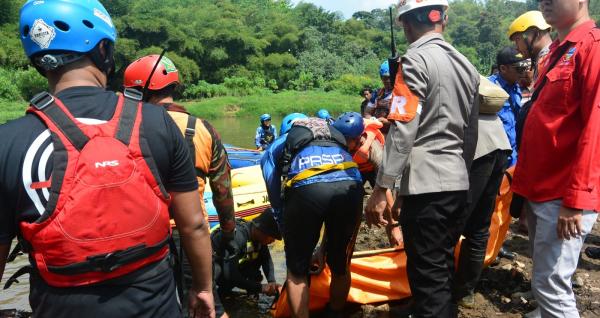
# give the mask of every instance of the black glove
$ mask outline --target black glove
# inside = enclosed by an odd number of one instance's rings
[[[237,256],[240,250],[238,245],[234,238],[235,236],[235,230],[229,232],[221,231],[221,242],[220,246],[221,248],[219,252],[222,257],[226,260],[231,259]]]

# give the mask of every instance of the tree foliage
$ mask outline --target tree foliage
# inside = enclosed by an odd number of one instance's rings
[[[236,85],[242,85],[241,89],[233,89],[236,95],[254,91],[256,84],[270,90],[295,89],[328,89],[339,88],[343,90],[378,81],[378,65],[390,55],[390,23],[387,9],[356,12],[349,20],[310,3],[302,2],[295,6],[288,0],[100,0],[111,14],[118,30],[118,37],[116,54],[117,72],[111,82],[114,89],[119,87],[124,68],[132,61],[146,54],[158,54],[164,49],[180,70],[184,86],[191,91],[183,96],[219,96]],[[519,1],[503,0],[455,0],[450,3],[449,22],[445,34],[446,39],[452,43],[483,73],[487,73],[494,62],[496,53],[502,46],[511,44],[506,36],[506,30],[513,19],[524,12],[537,7],[536,0]],[[24,0],[0,0],[0,68],[25,71],[29,63],[22,50],[18,34],[18,10]],[[396,42],[398,51],[401,55],[408,46],[401,29],[396,27]],[[591,1],[591,13],[596,18],[600,18],[600,1]],[[22,82],[30,86],[39,82],[29,73]],[[9,89],[2,96],[13,94],[15,90]],[[14,72],[3,72],[0,77]]]

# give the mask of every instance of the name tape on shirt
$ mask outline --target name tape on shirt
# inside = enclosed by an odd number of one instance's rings
[[[421,106],[419,103],[419,97],[414,94],[407,85],[403,78],[402,66],[400,66],[396,76],[395,85],[393,89],[392,98],[389,115],[386,119],[404,122],[410,122],[416,115],[421,113]]]

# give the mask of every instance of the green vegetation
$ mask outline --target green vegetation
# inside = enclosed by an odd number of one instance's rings
[[[330,92],[308,91],[304,92],[286,91],[276,94],[254,95],[242,97],[233,97],[231,96],[208,99],[197,102],[189,102],[185,104],[190,112],[197,116],[209,119],[225,116],[255,116],[256,114],[269,113],[273,115],[284,115],[293,112],[301,112],[309,114],[313,114],[320,109],[324,108],[328,109],[331,113],[336,114],[351,110],[358,111],[361,99],[357,94],[353,96],[346,95],[338,92]]]
[[[24,115],[27,108],[27,102],[11,102],[4,100],[0,100],[0,124],[4,123],[7,121],[15,119]]]
[[[316,92],[295,94],[327,99],[314,101],[314,105],[326,104],[342,95],[356,96],[363,86],[379,86],[378,65],[390,55],[389,23],[387,9],[357,12],[349,19],[345,20],[337,13],[333,13],[309,3],[301,3],[295,6],[288,0],[101,0],[111,14],[119,33],[116,49],[116,74],[109,80],[112,90],[120,89],[124,68],[135,59],[148,54],[158,54],[164,48],[180,70],[182,85],[178,93],[179,97],[191,100],[218,97],[215,101],[200,102],[212,105],[242,105],[240,113],[244,114],[254,109],[259,113],[270,105],[288,105],[301,108],[300,99],[277,100],[295,95],[287,91]],[[505,35],[511,21],[523,12],[537,8],[536,0],[519,1],[503,0],[453,0],[450,5],[448,26],[444,37],[452,43],[484,74],[488,73],[500,47],[511,44]],[[18,14],[24,0],[0,0],[0,100],[24,102],[38,92],[46,89],[45,79],[32,68],[21,47],[18,29]],[[407,44],[402,31],[398,28],[396,42],[400,55],[406,50]],[[0,118],[10,118],[9,112],[14,112],[5,102],[0,102]],[[596,19],[600,18],[600,1],[591,1],[591,11]],[[340,92],[330,95],[322,92]]]

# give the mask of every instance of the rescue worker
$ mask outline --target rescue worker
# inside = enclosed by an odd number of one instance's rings
[[[461,245],[458,267],[454,284],[455,297],[460,305],[471,309],[476,305],[474,292],[483,268],[490,232],[491,219],[496,205],[496,198],[507,167],[508,155],[513,152],[497,113],[503,105],[500,98],[507,98],[508,94],[485,77],[481,77],[479,89],[481,99],[478,124],[478,140],[474,160],[469,175],[469,189],[470,201],[466,208],[467,209],[466,220],[462,234],[464,238]],[[499,96],[499,102],[486,102],[485,96]]]
[[[391,124],[384,150],[384,158],[379,170],[375,188],[365,208],[367,225],[387,226],[384,214],[387,205],[386,192],[395,188],[398,180],[399,192],[396,205],[401,207],[400,222],[404,236],[404,246],[407,257],[407,275],[414,302],[412,314],[416,317],[456,317],[456,307],[452,303],[452,282],[454,270],[454,248],[463,229],[459,226],[466,213],[468,183],[468,173],[474,154],[477,139],[478,97],[479,75],[474,66],[441,36],[447,22],[448,0],[402,0],[398,7],[398,17],[409,45],[405,55],[401,57],[399,71],[396,77],[389,118]]]
[[[379,167],[383,158],[383,151],[385,139],[380,130],[384,125],[376,119],[363,119],[361,115],[355,112],[346,112],[338,117],[333,126],[344,135],[350,153],[353,157],[353,161],[357,163],[360,171],[364,186],[368,180],[371,187],[375,187],[375,181]],[[400,245],[403,241],[402,234],[397,222],[392,221],[398,217],[392,217],[391,212],[394,202],[392,193],[389,190],[387,194],[388,200],[388,206],[386,212],[386,216],[389,222],[386,228],[387,235],[391,245],[395,247]]]
[[[509,168],[517,163],[517,155],[516,122],[522,103],[522,93],[518,81],[522,74],[528,70],[528,66],[525,57],[515,49],[511,47],[505,47],[497,53],[497,63],[499,67],[499,72],[495,75],[489,77],[490,80],[501,87],[509,94],[509,98],[506,100],[505,104],[498,114],[503,123],[507,135],[511,144],[513,150],[508,161]]]
[[[516,47],[523,56],[531,59],[532,65],[531,70],[524,73],[529,77],[529,73],[533,71],[529,87],[524,85],[528,83],[519,83],[523,91],[522,107],[523,111],[520,111],[520,117],[522,117],[529,107],[526,103],[530,100],[533,94],[535,82],[537,81],[540,70],[540,65],[544,65],[552,40],[550,35],[551,27],[545,20],[540,11],[529,11],[516,18],[511,24],[508,31],[508,38],[515,43]],[[529,212],[528,204],[523,204],[520,210],[518,230],[522,233],[528,234],[527,216]],[[518,149],[521,138],[523,125],[522,121],[517,120],[516,135]],[[516,204],[514,209],[519,210]],[[521,202],[517,198],[515,202]]]
[[[586,235],[590,233],[600,210],[600,160],[600,148],[597,143],[600,138],[600,82],[599,78],[600,60],[600,31],[589,15],[589,0],[568,0],[556,1],[544,0],[537,2],[544,18],[557,33],[557,38],[551,45],[545,62],[541,66],[533,97],[534,101],[525,121],[520,148],[520,157],[516,166],[512,188],[515,193],[525,198],[530,208],[528,215],[529,231],[533,262],[531,288],[539,307],[529,317],[579,317],[571,279],[576,269]]]
[[[280,287],[276,282],[273,261],[268,246],[276,240],[282,239],[278,226],[270,209],[266,210],[250,222],[238,220],[234,240],[239,248],[235,254],[223,256],[215,253],[213,257],[215,281],[219,291],[215,295],[215,301],[216,307],[222,307],[219,294],[229,293],[235,287],[245,290],[250,295],[255,295],[261,293],[271,296],[277,295]],[[220,227],[211,234],[211,238],[213,250],[223,250],[222,243],[222,231]],[[263,278],[261,267],[268,284],[262,284]]]
[[[550,45],[552,41],[550,34],[551,26],[545,21],[541,11],[528,11],[514,20],[509,27],[508,34],[509,40],[513,41],[518,51],[526,58],[531,59],[533,72],[533,82],[537,81],[539,70],[539,65],[543,65],[545,56],[548,54]]]
[[[309,269],[311,265],[313,252],[319,240],[323,223],[325,223],[325,231],[321,249],[325,251],[326,261],[332,273],[328,311],[331,316],[344,317],[343,311],[350,286],[350,276],[349,265],[361,217],[363,192],[359,170],[346,149],[345,138],[341,133],[320,118],[307,118],[301,114],[291,114],[284,118],[281,129],[281,135],[262,157],[261,164],[270,200],[274,208],[282,209],[281,224],[286,256],[288,301],[293,317],[309,318]]]
[[[3,273],[7,253],[14,237],[18,236],[32,263],[30,274],[30,303],[34,317],[182,317],[169,260],[168,239],[170,235],[169,208],[175,218],[193,269],[189,301],[190,310],[204,317],[214,317],[212,286],[210,239],[207,224],[201,216],[201,204],[197,192],[198,185],[186,144],[176,125],[162,108],[140,102],[140,95],[128,90],[122,97],[105,90],[108,77],[114,70],[114,50],[116,31],[108,13],[99,1],[26,1],[20,12],[20,37],[26,54],[39,72],[46,77],[51,94],[41,93],[33,99],[27,115],[0,126],[3,141],[0,145],[0,230],[0,277]]]
[[[330,125],[334,125],[332,124],[336,121],[335,120],[330,114],[328,110],[324,109],[320,109],[315,115],[315,116],[324,120]]]
[[[257,149],[262,151],[269,147],[277,137],[276,127],[271,124],[271,116],[268,114],[264,114],[260,116],[260,126],[256,129],[255,140],[255,144]]]
[[[392,96],[392,88],[390,77],[390,69],[388,61],[384,61],[380,67],[379,74],[384,87],[378,90],[376,94],[372,96],[370,103],[366,107],[367,118],[373,117],[385,124],[381,131],[385,133],[389,130],[389,124],[387,117],[390,111],[390,103]]]
[[[138,59],[129,65],[124,72],[124,87],[136,89],[142,91],[149,80],[150,83],[144,97],[151,103],[163,107],[175,122],[186,141],[194,165],[199,186],[198,190],[202,206],[202,214],[208,223],[208,214],[204,202],[204,194],[208,179],[213,194],[212,200],[218,214],[221,228],[227,234],[222,236],[228,242],[232,240],[235,227],[235,218],[231,185],[231,170],[226,151],[217,132],[212,125],[205,120],[196,117],[189,114],[185,107],[174,102],[173,94],[180,84],[179,72],[174,63],[164,55],[159,62],[159,55],[150,55]],[[181,247],[179,231],[175,229],[173,235],[175,245],[178,250],[178,258],[180,267],[182,273],[176,273],[182,277],[184,300],[187,295],[186,292],[192,282],[190,265]],[[156,65],[156,69],[150,78],[151,73]]]

